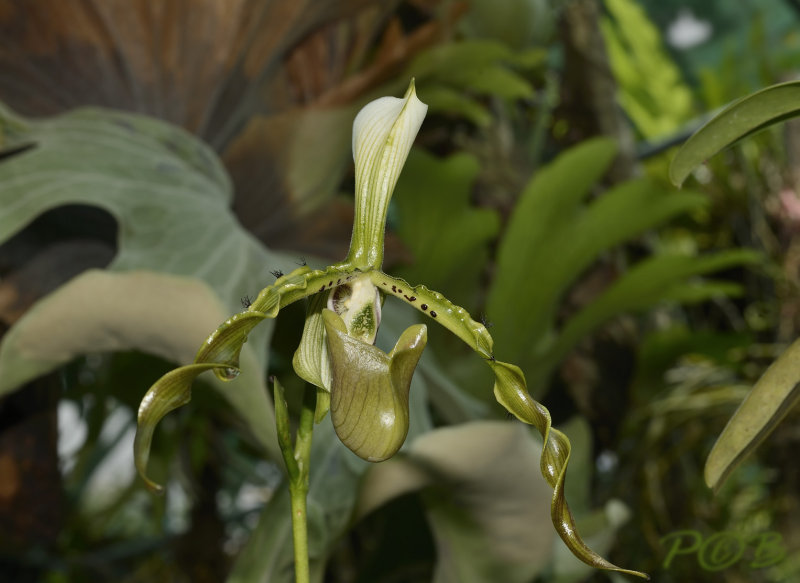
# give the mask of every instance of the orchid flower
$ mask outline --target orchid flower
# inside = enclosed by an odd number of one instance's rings
[[[592,566],[647,577],[615,566],[589,549],[578,534],[564,495],[564,481],[571,448],[567,437],[552,427],[549,411],[529,395],[523,373],[518,367],[495,359],[492,339],[485,326],[440,294],[421,285],[414,286],[382,272],[384,231],[388,206],[398,177],[428,109],[418,98],[412,81],[403,99],[382,97],[364,106],[353,123],[353,151],[355,163],[355,219],[349,252],[344,261],[317,271],[304,265],[265,288],[244,311],[233,316],[209,336],[192,363],[167,373],[148,390],[139,409],[134,461],[140,474],[152,491],[162,490],[145,475],[154,427],[168,412],[190,401],[192,380],[209,369],[222,380],[233,380],[239,373],[238,355],[251,330],[264,319],[276,317],[282,308],[301,299],[309,298],[302,339],[293,359],[294,372],[318,389],[313,419],[322,421],[329,410],[337,436],[351,451],[367,461],[378,462],[393,456],[404,443],[409,427],[409,391],[411,379],[427,340],[427,326],[421,323],[407,328],[388,355],[374,345],[385,297],[391,296],[404,302],[456,335],[482,357],[495,374],[494,394],[499,403],[520,420],[536,427],[545,439],[540,470],[554,491],[551,508],[554,527],[575,555]],[[280,442],[288,444],[288,417],[281,393],[276,384],[276,415]],[[297,459],[283,448],[289,474],[297,470]]]

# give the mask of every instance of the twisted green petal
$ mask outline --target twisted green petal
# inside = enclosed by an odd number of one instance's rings
[[[495,374],[494,394],[499,403],[520,420],[536,427],[542,436],[544,442],[540,466],[542,474],[554,490],[551,506],[551,518],[556,529],[562,539],[575,556],[593,567],[616,571],[649,579],[646,574],[621,568],[604,559],[587,546],[577,532],[574,518],[567,503],[564,489],[567,467],[572,447],[568,439],[563,433],[552,427],[549,411],[529,395],[523,373],[517,366],[493,360],[487,361]]]
[[[617,567],[600,556],[587,546],[578,533],[564,493],[564,483],[570,452],[570,443],[565,435],[552,427],[549,411],[529,395],[522,371],[516,366],[495,360],[492,337],[482,324],[472,319],[466,310],[453,304],[438,292],[432,291],[423,285],[413,286],[402,280],[376,271],[370,273],[373,283],[388,295],[393,295],[424,313],[441,324],[461,339],[484,358],[495,374],[494,394],[499,403],[520,420],[537,428],[544,440],[541,468],[541,472],[554,491],[551,503],[551,518],[556,529],[563,541],[578,558],[594,567],[621,572],[649,579],[646,574]]]
[[[408,394],[413,373],[427,341],[427,327],[423,325],[410,326],[399,338],[394,348],[388,355],[377,348],[349,335],[342,319],[332,311],[324,310],[323,315],[332,367],[331,416],[335,430],[341,441],[359,457],[372,462],[383,461],[396,453],[402,445],[407,435],[409,424]]]
[[[137,421],[137,429],[134,442],[134,461],[138,472],[150,490],[159,494],[163,493],[163,487],[147,477],[147,469],[153,433],[158,422],[169,412],[188,403],[191,398],[191,384],[198,375],[204,371],[218,367],[229,369],[228,365],[224,363],[204,363],[184,366],[167,373],[147,391],[139,407]]]
[[[357,277],[359,273],[352,267],[343,264],[322,270],[312,270],[306,265],[278,279],[274,284],[263,289],[247,310],[228,319],[211,334],[197,353],[194,364],[181,367],[166,374],[153,384],[144,397],[139,410],[134,447],[135,463],[137,471],[150,489],[160,493],[164,489],[147,477],[147,469],[153,433],[158,422],[169,412],[188,403],[191,398],[191,384],[198,375],[207,370],[213,370],[215,375],[223,381],[235,380],[239,373],[239,357],[242,347],[253,328],[266,318],[274,318],[283,307],[312,294],[323,292]]]

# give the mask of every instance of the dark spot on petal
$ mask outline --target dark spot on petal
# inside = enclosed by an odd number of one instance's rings
[[[403,290],[398,288],[397,291],[398,293],[402,294],[403,292]]]
[[[397,290],[395,285],[392,285],[392,291],[396,293],[397,291]]]
[[[320,288],[319,292],[321,292],[325,290],[326,286],[323,284],[324,285]]]
[[[435,318],[437,317],[437,313],[433,310],[431,310],[430,313],[431,317]]]
[[[428,309],[428,305],[424,303],[420,306],[423,311]]]

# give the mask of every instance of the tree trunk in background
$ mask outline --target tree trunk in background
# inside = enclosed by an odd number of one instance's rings
[[[599,26],[600,10],[597,0],[575,0],[566,4],[562,17],[560,34],[564,52],[564,74],[561,92],[561,103],[556,113],[557,118],[564,119],[568,122],[567,134],[563,138],[569,146],[594,136],[606,136],[614,138],[618,144],[620,152],[609,173],[610,182],[617,183],[637,175],[634,137],[629,123],[616,99],[617,85],[610,67],[604,40]]]
[[[59,383],[56,375],[49,375],[34,382],[0,400],[0,546],[5,556],[0,556],[0,572],[4,581],[34,581],[39,579],[37,573],[43,567],[34,561],[37,552],[44,557],[54,546],[64,521],[64,499],[58,460],[57,445],[58,435],[57,406],[60,393]]]
[[[598,0],[574,0],[566,4],[560,24],[560,33],[564,54],[564,71],[561,90],[561,102],[555,113],[556,123],[563,123],[566,131],[556,138],[568,147],[593,137],[602,136],[614,138],[620,150],[606,177],[607,183],[614,184],[626,181],[638,174],[634,135],[630,124],[617,100],[617,87],[600,27],[601,10]],[[629,390],[635,364],[635,353],[638,334],[635,323],[627,317],[620,317],[608,323],[585,340],[563,363],[559,375],[575,406],[591,422],[596,453],[615,444],[620,425],[628,410]],[[620,265],[624,264],[624,258],[617,255],[603,259],[572,287],[572,310],[577,311],[600,295],[619,275]]]

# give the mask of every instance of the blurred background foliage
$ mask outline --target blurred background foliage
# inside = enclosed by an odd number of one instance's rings
[[[131,445],[137,405],[149,385],[174,365],[189,361],[205,334],[273,279],[270,272],[343,258],[352,221],[351,123],[358,109],[377,95],[400,94],[412,75],[430,111],[397,188],[389,216],[386,271],[438,290],[490,324],[498,355],[523,367],[533,392],[574,443],[566,493],[588,543],[619,565],[651,573],[655,581],[795,581],[800,575],[800,478],[793,455],[799,443],[796,411],[714,496],[702,480],[705,457],[739,402],[800,327],[800,134],[794,122],[772,128],[709,160],[680,192],[668,185],[667,168],[677,145],[722,105],[766,85],[795,77],[800,59],[800,4],[790,0],[749,2],[625,0],[394,1],[178,0],[171,2],[0,1],[0,322],[0,573],[3,581],[292,581],[286,492],[275,452],[265,374],[276,374],[296,401],[300,391],[290,363],[302,329],[303,307],[292,307],[249,345],[250,374],[225,387],[198,381],[191,405],[167,417],[156,434],[151,466],[169,488],[164,499],[150,496],[132,470]],[[310,501],[311,553],[316,580],[336,582],[620,581],[576,562],[555,536],[548,513],[549,493],[538,475],[538,442],[495,404],[486,368],[448,335],[435,328],[412,385],[412,426],[406,448],[392,461],[367,468],[337,443],[326,420],[316,430]],[[789,554],[777,566],[755,569],[745,559],[717,572],[704,571],[690,553],[663,567],[666,534],[688,529],[710,534],[778,532]],[[389,345],[416,316],[401,308],[386,311],[378,342]]]

